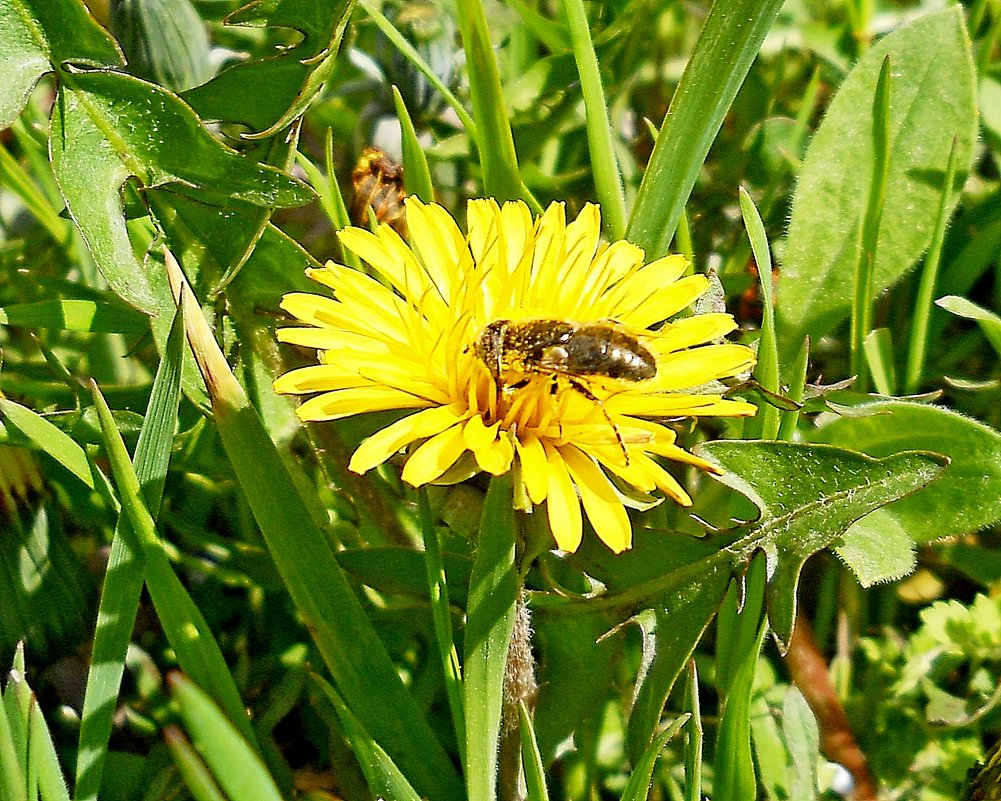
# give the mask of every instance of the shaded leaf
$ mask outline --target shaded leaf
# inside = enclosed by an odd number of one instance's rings
[[[891,144],[887,185],[874,266],[874,289],[877,294],[897,281],[929,245],[938,214],[945,172],[954,136],[957,180],[960,184],[970,167],[977,123],[973,62],[960,6],[925,16],[885,36],[862,57],[840,88],[813,139],[800,172],[793,204],[782,274],[783,285],[779,316],[788,348],[798,347],[805,335],[821,335],[846,316],[850,308],[860,220],[865,211],[874,155],[872,98],[884,58],[889,57],[893,76],[889,136]]]
[[[921,449],[941,453],[950,458],[951,463],[943,476],[925,491],[895,503],[883,511],[883,515],[893,518],[912,540],[919,543],[972,532],[1001,519],[1001,434],[988,426],[946,408],[911,402],[894,400],[859,405],[852,416],[835,419],[813,434],[816,441],[839,445],[847,444],[874,456],[884,456],[902,451]],[[880,530],[878,518],[871,521],[867,518],[852,527],[871,531],[868,536],[875,538]]]
[[[768,582],[766,590],[768,620],[783,651],[789,641],[795,616],[796,592],[801,569],[811,555],[838,542],[850,525],[870,512],[919,489],[940,475],[948,459],[933,453],[905,452],[878,459],[832,446],[761,442],[717,441],[699,446],[696,450],[727,471],[717,480],[745,495],[757,506],[761,515],[749,533],[727,549],[748,558],[757,550],[765,552]]]
[[[3,66],[3,80],[0,84],[0,130],[8,128],[19,115],[32,89],[41,77],[66,61],[104,65],[120,65],[123,61],[121,53],[112,37],[96,23],[83,3],[76,0],[57,2],[50,0],[21,0],[0,4],[0,62]]]

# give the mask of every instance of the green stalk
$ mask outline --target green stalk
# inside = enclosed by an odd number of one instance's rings
[[[419,513],[425,551],[425,558],[435,633],[440,655],[449,706],[460,751],[460,758],[465,764],[465,749],[466,741],[461,668],[454,643],[446,579],[438,537],[426,488],[418,489]]]
[[[422,73],[441,95],[448,105],[452,108],[472,139],[477,139],[477,128],[472,118],[462,104],[409,42],[378,9],[370,0],[357,0],[357,5],[365,11],[384,35],[390,40],[411,64]]]
[[[516,524],[513,507],[511,476],[493,477],[483,509],[476,558],[470,580],[465,637],[464,698],[466,741],[465,775],[468,801],[495,801],[497,793],[498,747],[503,706],[503,686],[508,650],[513,629],[519,585],[515,563]]]
[[[947,166],[945,179],[935,227],[929,250],[924,262],[920,279],[914,311],[914,322],[911,332],[905,382],[905,392],[910,395],[918,391],[922,378],[926,356],[928,330],[934,291],[940,264],[946,226],[948,221],[951,195],[956,170],[955,157],[957,141],[954,137]]]
[[[860,242],[854,277],[854,290],[851,323],[851,370],[858,378],[858,388],[864,391],[868,385],[868,379],[865,373],[864,342],[872,326],[872,307],[874,296],[874,265],[887,182],[890,150],[889,116],[890,112],[890,64],[888,56],[883,62],[877,83],[873,103],[873,134],[874,155],[868,199],[860,230]]]
[[[458,0],[457,7],[460,29],[467,60],[467,70],[477,134],[475,138],[478,148],[484,193],[501,201],[527,197],[527,190],[521,180],[508,113],[504,102],[501,82],[489,30],[480,0]]]
[[[627,229],[627,238],[644,249],[649,260],[666,253],[697,177],[726,114],[783,2],[779,0],[748,0],[738,3],[718,0],[713,5],[675,93],[643,178]]]
[[[763,388],[773,393],[779,393],[779,360],[775,329],[774,302],[772,295],[772,263],[766,233],[760,216],[748,192],[740,186],[739,201],[741,210],[759,277],[763,303],[763,312],[757,364],[754,371],[755,377]],[[754,421],[748,421],[747,431],[767,439],[775,438],[779,428],[779,410],[770,404],[765,404]]]
[[[613,135],[597,58],[591,38],[589,25],[582,0],[563,0],[563,5],[568,19],[572,48],[580,77],[585,108],[587,133],[592,170],[597,196],[602,208],[602,214],[606,229],[611,239],[616,240],[623,238],[626,227],[626,210],[621,175],[614,152]]]

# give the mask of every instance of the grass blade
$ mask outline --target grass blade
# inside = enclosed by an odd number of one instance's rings
[[[225,793],[232,799],[254,799],[258,801],[282,801],[281,795],[255,749],[207,694],[188,678],[174,671],[168,678],[173,698],[177,701],[180,713],[196,747]]]
[[[425,153],[418,139],[416,131],[399,89],[394,84],[392,88],[394,104],[401,127],[404,170],[404,182],[407,193],[415,195],[427,203],[434,202],[434,190]]]
[[[250,740],[254,739],[242,700],[211,630],[201,613],[174,572],[156,532],[155,524],[143,497],[139,482],[106,401],[95,383],[92,387],[95,405],[101,425],[109,460],[121,500],[123,513],[127,514],[142,546],[147,560],[147,583],[158,617],[183,669],[205,685]]]
[[[187,338],[212,397],[212,406],[219,435],[277,569],[341,693],[357,717],[423,795],[444,800],[461,797],[461,784],[446,754],[400,678],[395,667],[331,551],[329,541],[308,510],[313,506],[306,502],[245,393],[228,366],[173,256],[167,253],[168,273],[175,299],[184,304]]]
[[[550,801],[545,779],[545,768],[535,733],[532,718],[524,702],[519,703],[519,730],[521,741],[522,761],[528,801]]]
[[[393,799],[393,801],[421,801],[421,797],[416,792],[399,769],[386,753],[371,737],[332,686],[321,678],[316,676],[317,682],[335,708],[344,730],[346,737],[352,748],[365,776],[370,789],[375,798]]]
[[[627,238],[644,249],[649,260],[666,253],[699,172],[727,112],[783,2],[779,0],[752,0],[741,4],[718,1],[712,6],[689,62],[681,78],[647,167],[627,229]]]
[[[480,0],[458,0],[457,7],[460,28],[467,61],[467,66],[474,117],[476,121],[476,136],[484,195],[496,198],[499,202],[523,198],[538,208],[521,179],[509,119],[489,30]]]
[[[872,306],[874,298],[874,273],[873,268],[886,191],[890,149],[889,124],[891,84],[890,61],[888,55],[883,61],[873,100],[873,158],[871,179],[866,209],[861,224],[859,239],[860,243],[855,270],[853,301],[851,320],[851,370],[858,377],[859,389],[865,390],[867,383],[864,361],[864,342],[872,326]]]
[[[143,550],[137,539],[128,515],[120,515],[113,540],[100,601],[98,618],[82,713],[77,761],[75,797],[78,801],[96,801],[99,792],[116,699],[119,693],[127,648],[131,637],[145,575]],[[135,470],[147,506],[154,514],[158,512],[167,471],[180,398],[183,348],[183,326],[179,315],[175,315],[161,362],[155,377],[146,414],[134,457]]]
[[[569,22],[569,31],[575,59],[580,77],[585,109],[587,135],[593,176],[597,197],[602,208],[602,217],[610,239],[617,240],[624,236],[626,225],[626,212],[621,173],[614,153],[613,130],[610,122],[597,58],[591,38],[589,24],[582,0],[563,0],[563,6]]]
[[[694,659],[689,662],[686,695],[691,715],[686,736],[684,757],[685,761],[685,801],[702,801],[702,769],[704,733],[701,715],[697,667]]]
[[[911,330],[904,390],[907,395],[917,393],[921,382],[926,354],[929,322],[936,281],[940,264],[946,229],[952,205],[950,201],[956,172],[956,157],[957,139],[954,138],[947,165],[943,191],[931,245],[924,261],[914,308],[914,322]]]
[[[778,350],[775,329],[772,264],[767,237],[761,218],[750,195],[744,188],[739,188],[739,203],[758,273],[762,296],[762,322],[757,361],[754,373],[756,380],[767,390],[774,393],[780,392]],[[750,438],[772,439],[777,435],[779,426],[779,410],[770,404],[765,404],[754,420],[747,421],[746,428]]]
[[[426,488],[418,489],[419,513],[425,551],[426,566],[436,638],[439,650],[448,700],[461,757],[464,762],[465,736],[465,721],[463,704],[461,668],[454,642],[446,578],[439,541]]]
[[[476,557],[470,582],[465,640],[464,687],[464,705],[466,717],[466,782],[469,801],[493,801],[496,797],[497,753],[503,703],[503,686],[507,655],[514,624],[518,582],[514,561],[516,530],[513,506],[511,476],[507,475],[492,478],[483,509]]]

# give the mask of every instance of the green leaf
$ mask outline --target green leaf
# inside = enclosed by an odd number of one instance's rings
[[[129,307],[94,301],[69,299],[16,304],[0,308],[0,324],[30,328],[54,328],[64,330],[116,333],[140,335],[146,332],[149,326],[147,318]]]
[[[243,702],[213,632],[172,568],[156,529],[134,469],[106,402],[95,383],[92,388],[105,439],[106,450],[121,500],[122,513],[127,515],[142,547],[146,560],[146,581],[158,618],[182,668],[200,681],[225,708],[233,723],[253,742],[254,737]]]
[[[622,177],[614,152],[613,129],[610,121],[597,58],[591,38],[589,24],[582,0],[563,0],[564,11],[569,22],[570,37],[579,74],[585,109],[589,156],[597,197],[601,205],[604,224],[610,238],[615,241],[623,237],[626,225],[626,213]]]
[[[678,717],[666,728],[655,737],[635,764],[631,774],[621,797],[621,801],[646,801],[650,794],[653,771],[657,760],[669,740],[677,735],[690,717],[686,714]]]
[[[37,700],[32,693],[29,724],[29,769],[37,784],[42,801],[71,801],[68,790],[49,729]]]
[[[783,287],[779,321],[786,350],[798,347],[805,335],[822,335],[846,316],[851,305],[854,267],[857,260],[859,222],[865,212],[874,158],[872,99],[884,58],[889,56],[893,74],[889,137],[891,144],[885,200],[879,227],[873,276],[875,295],[895,283],[928,246],[937,220],[946,166],[955,136],[957,181],[961,183],[970,167],[977,130],[973,64],[960,6],[920,18],[884,37],[865,54],[843,83],[813,139],[801,170],[794,198],[782,274]]]
[[[787,647],[795,618],[796,592],[801,569],[810,555],[837,543],[852,523],[878,508],[918,490],[939,476],[947,462],[945,458],[933,453],[902,452],[878,460],[861,453],[830,446],[789,443],[721,441],[702,444],[695,450],[727,471],[717,480],[746,496],[758,507],[761,515],[749,533],[727,549],[748,558],[760,548],[766,555],[768,581],[766,589],[768,620],[782,650]]]
[[[535,733],[532,718],[524,702],[519,701],[519,731],[521,742],[522,761],[527,792],[527,801],[549,801],[549,796],[546,784],[544,764]]]
[[[643,248],[649,261],[665,254],[706,157],[726,114],[783,2],[779,0],[746,0],[740,3],[713,2],[698,40],[676,90],[643,178],[629,222],[626,238]]]
[[[0,398],[0,411],[7,426],[14,429],[30,441],[40,450],[46,453],[62,465],[92,490],[95,486],[88,459],[85,452],[74,440],[43,417],[29,409],[6,398]]]
[[[816,441],[834,444],[846,444],[875,456],[883,456],[901,451],[920,449],[941,453],[950,458],[952,462],[942,477],[926,490],[896,503],[884,510],[885,515],[892,517],[914,542],[921,543],[945,537],[970,533],[1001,519],[1001,434],[988,426],[945,408],[904,401],[883,401],[859,406],[853,415],[837,419],[820,428],[813,436]],[[865,519],[855,526],[878,531],[878,521]]]
[[[3,80],[0,84],[0,130],[8,128],[19,115],[32,89],[41,77],[66,61],[104,65],[120,65],[123,61],[122,55],[112,37],[96,23],[80,0],[20,0],[0,4],[0,62],[3,66]]]
[[[820,737],[817,722],[813,713],[800,691],[794,685],[786,692],[782,712],[782,726],[792,763],[789,773],[789,785],[792,789],[790,797],[806,801],[818,798],[818,789],[817,765],[820,758]]]
[[[190,0],[117,0],[111,20],[114,32],[126,55],[130,72],[138,77],[155,82],[174,91],[183,91],[206,81],[212,73],[209,38],[204,23]]]
[[[511,476],[492,477],[482,514],[477,553],[470,581],[467,621],[464,639],[464,707],[466,715],[466,781],[469,801],[493,801],[496,795],[497,752],[503,705],[503,688],[508,649],[514,625],[515,609],[519,586],[515,565],[516,528],[513,505]]]
[[[82,710],[77,761],[75,801],[97,801],[115,708],[145,576],[145,558],[128,515],[120,515],[112,543],[100,599],[98,618]],[[143,489],[143,497],[152,514],[158,513],[173,443],[180,396],[181,363],[184,343],[180,315],[175,314],[163,357],[157,371],[134,457],[136,476]]]
[[[509,117],[505,104],[492,42],[481,0],[458,0],[457,8],[463,44],[466,56],[471,98],[476,126],[476,138],[481,169],[484,195],[493,197],[500,202],[524,197],[526,192],[520,176]]]
[[[168,304],[155,295],[133,251],[123,213],[122,186],[134,175],[145,188],[174,184],[201,190],[200,197],[208,201],[229,198],[264,207],[298,205],[309,201],[314,195],[308,187],[277,169],[242,156],[213,138],[192,110],[175,95],[155,85],[114,71],[96,71],[67,73],[53,110],[50,146],[53,169],[69,211],[85,239],[94,258],[115,293],[144,312],[163,312]]]
[[[318,502],[307,503],[259,418],[228,366],[173,257],[168,258],[168,272],[176,298],[183,294],[188,339],[211,394],[219,436],[277,569],[297,609],[310,632],[338,688],[355,715],[400,768],[419,792],[433,798],[451,799],[461,797],[461,785],[449,759],[400,678],[383,645],[333,555],[328,538],[308,511]]]
[[[293,47],[285,49],[277,56],[238,63],[228,68],[207,83],[185,93],[185,98],[203,118],[243,123],[257,133],[252,138],[268,137],[287,127],[302,114],[322,88],[334,69],[342,35],[354,6],[353,0],[318,3],[313,0],[255,0],[231,14],[225,21],[227,25],[268,26],[288,28],[302,33],[302,39]]]
[[[231,799],[253,799],[263,801],[281,801],[282,796],[259,756],[229,719],[205,692],[182,674],[175,672],[169,675],[170,688],[186,727],[195,745],[223,789]]]
[[[756,780],[751,751],[751,721],[750,708],[756,667],[760,650],[767,626],[762,622],[755,642],[742,656],[725,700],[718,734],[714,766],[713,801],[742,801],[756,797]]]
[[[404,173],[404,183],[407,193],[415,195],[426,203],[435,201],[433,185],[424,149],[419,141],[414,125],[398,87],[392,87],[394,105],[401,126]]]
[[[960,317],[976,321],[986,337],[997,353],[1001,356],[1001,317],[987,309],[965,298],[951,295],[936,300],[936,305]]]
[[[319,676],[313,677],[333,705],[344,729],[347,740],[353,750],[374,798],[392,799],[394,801],[420,801],[421,797],[413,788],[404,775],[380,746],[371,737],[334,688]]]

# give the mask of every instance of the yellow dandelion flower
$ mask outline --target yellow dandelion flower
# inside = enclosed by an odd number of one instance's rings
[[[660,491],[684,506],[692,502],[684,489],[655,456],[712,470],[712,466],[676,445],[676,432],[656,420],[754,414],[754,405],[700,392],[697,388],[750,369],[755,358],[748,347],[721,341],[736,326],[731,315],[711,312],[666,322],[709,288],[705,275],[684,275],[687,264],[682,256],[669,256],[646,264],[642,249],[627,242],[601,243],[599,208],[589,204],[568,224],[563,204],[554,203],[536,220],[524,203],[474,199],[468,206],[468,235],[464,235],[444,208],[408,197],[406,209],[411,245],[386,224],[374,232],[352,227],[340,232],[342,244],[366,262],[378,278],[332,262],[308,275],[332,290],[333,297],[304,293],[286,294],[281,307],[308,326],[280,329],[281,341],[318,349],[319,364],[290,371],[274,383],[278,393],[315,395],[297,407],[302,421],[324,421],[376,410],[416,410],[366,439],[353,454],[349,468],[362,474],[409,447],[402,478],[413,486],[459,480],[481,471],[498,476],[514,469],[516,492],[524,509],[545,503],[555,541],[562,550],[575,551],[582,538],[582,509],[599,537],[616,553],[631,547],[632,530],[626,511],[627,495]]]

